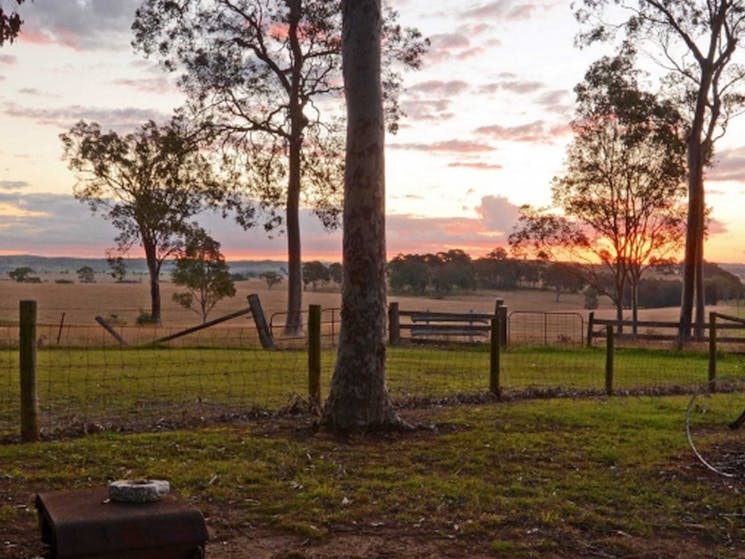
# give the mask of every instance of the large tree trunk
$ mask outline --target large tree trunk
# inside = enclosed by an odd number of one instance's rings
[[[158,261],[156,248],[148,243],[144,243],[144,248],[149,275],[151,302],[151,311],[150,315],[153,322],[160,324],[161,320],[161,301],[159,281],[160,265]]]
[[[286,218],[288,253],[288,285],[287,318],[285,325],[285,334],[294,335],[302,332],[302,265],[300,227],[299,220],[301,181],[301,156],[303,131],[307,125],[307,120],[303,113],[299,93],[302,74],[303,56],[300,45],[299,32],[299,23],[302,13],[301,0],[287,1],[289,9],[289,28],[288,33],[293,59],[292,69],[290,81],[291,87],[289,94],[290,128],[288,185],[286,207]]]
[[[290,151],[290,162],[286,214],[287,241],[288,253],[288,286],[287,317],[285,325],[285,333],[289,335],[297,334],[302,331],[302,267],[299,213],[300,183],[300,153],[299,142],[291,142]]]
[[[390,402],[385,383],[386,258],[385,231],[384,122],[380,73],[381,0],[344,0],[342,4],[343,18],[343,66],[348,119],[347,126],[343,244],[343,270],[341,327],[337,362],[322,420],[323,424],[339,432],[395,428],[404,425],[397,416]]]
[[[704,226],[703,169],[701,147],[699,141],[689,142],[688,151],[689,181],[689,195],[685,252],[683,271],[683,281],[679,333],[680,343],[690,337],[693,323],[693,311],[695,305],[696,311],[696,321],[695,336],[701,336],[703,324],[703,246]]]
[[[703,333],[704,298],[703,289],[703,241],[705,226],[705,213],[703,179],[703,170],[706,157],[704,151],[705,147],[702,141],[708,99],[707,94],[711,85],[712,72],[703,67],[696,105],[687,144],[688,182],[688,210],[683,275],[683,285],[680,314],[679,341],[680,346],[690,337],[693,320],[694,300],[697,311],[696,322],[696,336]]]

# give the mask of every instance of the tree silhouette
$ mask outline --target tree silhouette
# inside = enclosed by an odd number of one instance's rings
[[[715,143],[726,131],[730,118],[741,112],[745,99],[742,86],[745,81],[745,68],[736,59],[735,54],[745,38],[745,2],[741,0],[691,0],[678,2],[658,0],[583,0],[575,4],[575,14],[585,29],[577,38],[581,45],[612,40],[619,29],[626,33],[622,48],[642,44],[668,73],[664,89],[687,116],[686,146],[688,179],[688,206],[679,337],[681,342],[690,335],[695,305],[695,335],[701,337],[705,320],[704,295],[704,241],[707,216],[704,187],[704,168],[711,163]],[[604,15],[630,14],[624,21],[606,21]],[[612,5],[625,7],[621,12],[606,9]]]
[[[224,189],[214,175],[212,165],[199,151],[200,138],[192,134],[185,119],[175,116],[168,125],[159,126],[152,121],[143,124],[138,131],[122,136],[112,130],[104,134],[97,123],[78,122],[69,132],[61,134],[65,158],[78,179],[74,192],[77,199],[88,204],[92,211],[102,213],[119,231],[116,241],[119,254],[126,254],[136,243],[143,247],[150,277],[151,310],[150,319],[159,323],[161,318],[160,273],[163,261],[182,250],[184,240],[195,227],[191,220],[207,206],[223,200]]]
[[[336,115],[334,100],[341,95],[341,19],[338,1],[314,0],[146,0],[138,11],[133,25],[135,47],[160,59],[167,70],[183,72],[179,83],[188,96],[195,115],[222,140],[221,145],[244,159],[250,198],[259,199],[271,216],[265,228],[283,227],[287,237],[288,272],[287,333],[300,332],[302,304],[302,267],[299,211],[302,205],[311,207],[327,226],[335,226],[340,209],[340,194],[343,172],[343,125]],[[426,44],[417,31],[398,26],[395,12],[387,12],[385,85],[390,129],[396,129],[399,112],[396,98],[400,83],[397,67],[418,67]]]

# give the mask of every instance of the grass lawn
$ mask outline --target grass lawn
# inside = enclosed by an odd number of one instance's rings
[[[172,418],[201,419],[254,409],[277,410],[299,398],[307,398],[307,354],[302,350],[267,351],[253,348],[203,348],[99,349],[92,348],[44,349],[38,352],[38,390],[43,429],[48,436],[58,430],[74,430],[87,423],[145,431],[157,422],[179,423]],[[446,349],[434,347],[397,347],[388,349],[387,367],[388,385],[394,401],[405,402],[485,393],[489,385],[489,347],[485,344],[452,346]],[[525,347],[502,352],[501,383],[506,394],[538,390],[587,391],[603,392],[605,385],[605,351],[601,348],[553,347]],[[681,352],[647,349],[624,349],[616,351],[614,389],[621,391],[641,391],[703,384],[707,378],[708,356],[702,352]],[[0,351],[0,440],[12,439],[18,432],[19,403],[18,358],[16,350]],[[718,375],[745,377],[743,357],[730,354],[721,356],[718,362]],[[321,385],[324,391],[329,387],[336,351],[329,348],[323,352]]]
[[[30,557],[40,552],[32,502],[35,492],[101,485],[122,477],[149,477],[170,479],[174,490],[195,503],[205,513],[212,536],[207,555],[211,558],[410,557],[745,557],[745,521],[742,480],[718,477],[699,464],[686,444],[684,421],[687,396],[539,400],[403,411],[405,419],[434,427],[402,435],[356,437],[345,441],[308,428],[310,417],[288,418],[182,431],[124,435],[105,432],[66,441],[0,446],[0,557]]]

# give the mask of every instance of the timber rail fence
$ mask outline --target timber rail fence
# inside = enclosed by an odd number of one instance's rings
[[[339,310],[311,306],[304,314],[304,336],[284,340],[277,329],[271,332],[273,347],[264,349],[256,320],[248,320],[243,310],[217,320],[212,327],[169,331],[149,327],[111,326],[128,345],[124,345],[100,326],[41,324],[33,301],[23,301],[17,311],[18,321],[0,321],[0,441],[34,440],[107,430],[154,430],[260,416],[270,414],[317,410],[326,396],[336,357]],[[718,314],[711,315],[710,331],[714,333],[706,351],[674,351],[663,349],[622,347],[614,324],[604,324],[604,343],[589,348],[573,339],[585,326],[577,313],[509,313],[503,303],[495,306],[495,314],[414,312],[391,305],[386,381],[393,401],[400,407],[501,398],[565,395],[571,396],[640,393],[650,394],[686,392],[720,376],[745,376],[745,358],[722,347],[745,349],[745,345],[723,345],[719,336],[731,323],[745,328],[745,320]],[[534,341],[515,333],[535,329]],[[545,329],[552,324],[562,336]]]

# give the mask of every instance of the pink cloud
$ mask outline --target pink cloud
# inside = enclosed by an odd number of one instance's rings
[[[448,164],[448,167],[455,168],[469,168],[479,170],[499,170],[503,169],[503,166],[499,164],[475,161],[474,162],[456,161],[458,162],[452,162]]]
[[[449,140],[440,142],[428,143],[401,143],[387,144],[391,149],[413,150],[440,152],[466,153],[495,151],[495,147],[479,142],[456,140]]]
[[[428,81],[420,82],[407,89],[410,92],[432,94],[448,96],[455,96],[465,91],[470,86],[467,82],[460,80],[452,80],[448,81],[436,80],[430,80]]]

